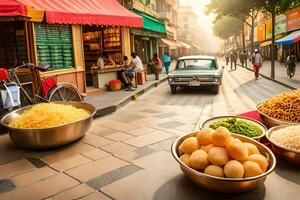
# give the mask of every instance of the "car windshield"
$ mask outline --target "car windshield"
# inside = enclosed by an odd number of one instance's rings
[[[178,61],[176,69],[179,70],[212,70],[217,68],[216,64],[214,60],[206,59],[188,59],[184,60],[180,60]]]

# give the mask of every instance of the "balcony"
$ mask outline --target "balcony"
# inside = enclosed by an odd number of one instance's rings
[[[159,13],[158,14],[160,19],[163,20],[170,20],[170,13],[168,12],[161,12]]]

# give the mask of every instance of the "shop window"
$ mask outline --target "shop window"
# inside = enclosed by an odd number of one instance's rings
[[[52,25],[37,23],[35,26],[36,46],[37,50],[38,64],[50,64],[52,70],[65,69],[72,68],[74,67],[73,50],[72,38],[71,27],[70,25]]]
[[[3,67],[14,67],[23,63],[23,62],[27,62],[27,52],[25,38],[24,23],[22,22],[0,22],[0,39],[1,37],[0,44],[0,66]]]

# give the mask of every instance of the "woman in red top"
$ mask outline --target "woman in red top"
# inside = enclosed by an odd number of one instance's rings
[[[162,62],[158,56],[158,55],[159,54],[155,53],[153,55],[152,61],[154,65],[154,69],[153,70],[155,75],[155,79],[158,80],[159,80],[159,74],[161,73],[162,69]]]

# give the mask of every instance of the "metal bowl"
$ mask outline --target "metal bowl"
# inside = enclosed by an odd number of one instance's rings
[[[21,114],[26,110],[31,109],[34,105],[27,106],[11,112],[4,116],[1,120],[2,125],[7,127],[9,135],[12,141],[18,146],[23,148],[36,149],[44,149],[56,147],[68,144],[82,137],[88,130],[92,124],[93,116],[95,114],[96,110],[94,106],[90,104],[81,102],[55,102],[59,104],[71,105],[77,108],[81,108],[86,110],[90,112],[90,116],[72,123],[55,127],[47,128],[32,128],[28,129],[20,128],[15,128],[8,125],[11,120],[15,118]]]
[[[261,102],[257,104],[256,109],[259,113],[261,118],[264,122],[268,128],[270,128],[281,125],[294,125],[298,123],[296,123],[285,121],[279,120],[271,117],[263,113],[258,109],[259,107],[263,102]]]
[[[280,125],[282,126],[277,126],[270,129],[268,131],[266,134],[267,139],[270,141],[272,148],[272,149],[276,155],[284,160],[288,161],[290,163],[300,166],[300,151],[289,149],[282,146],[276,144],[272,142],[271,138],[270,138],[273,132],[280,129],[285,128],[291,126],[289,125]]]
[[[186,138],[194,135],[194,133],[190,133],[180,137],[176,139],[173,143],[171,148],[172,154],[175,159],[179,164],[181,169],[185,176],[186,176],[193,182],[203,188],[214,191],[224,193],[238,193],[251,191],[263,184],[265,180],[267,175],[271,173],[274,169],[276,165],[276,159],[272,151],[265,146],[254,140],[247,137],[235,134],[232,134],[233,137],[238,138],[242,141],[251,143],[256,145],[262,155],[263,155],[268,159],[269,163],[268,168],[266,172],[258,176],[246,178],[222,178],[209,175],[203,173],[193,169],[184,164],[179,158],[180,155],[178,150],[179,146]]]
[[[264,137],[267,131],[267,128],[263,124],[258,121],[254,120],[253,119],[241,116],[216,116],[218,117],[213,117],[209,119],[202,123],[200,129],[206,128],[208,127],[215,122],[218,121],[230,118],[234,118],[241,119],[248,122],[253,124],[260,128],[263,132],[260,136],[252,137],[252,139],[254,139],[258,141],[260,141],[260,139]]]

